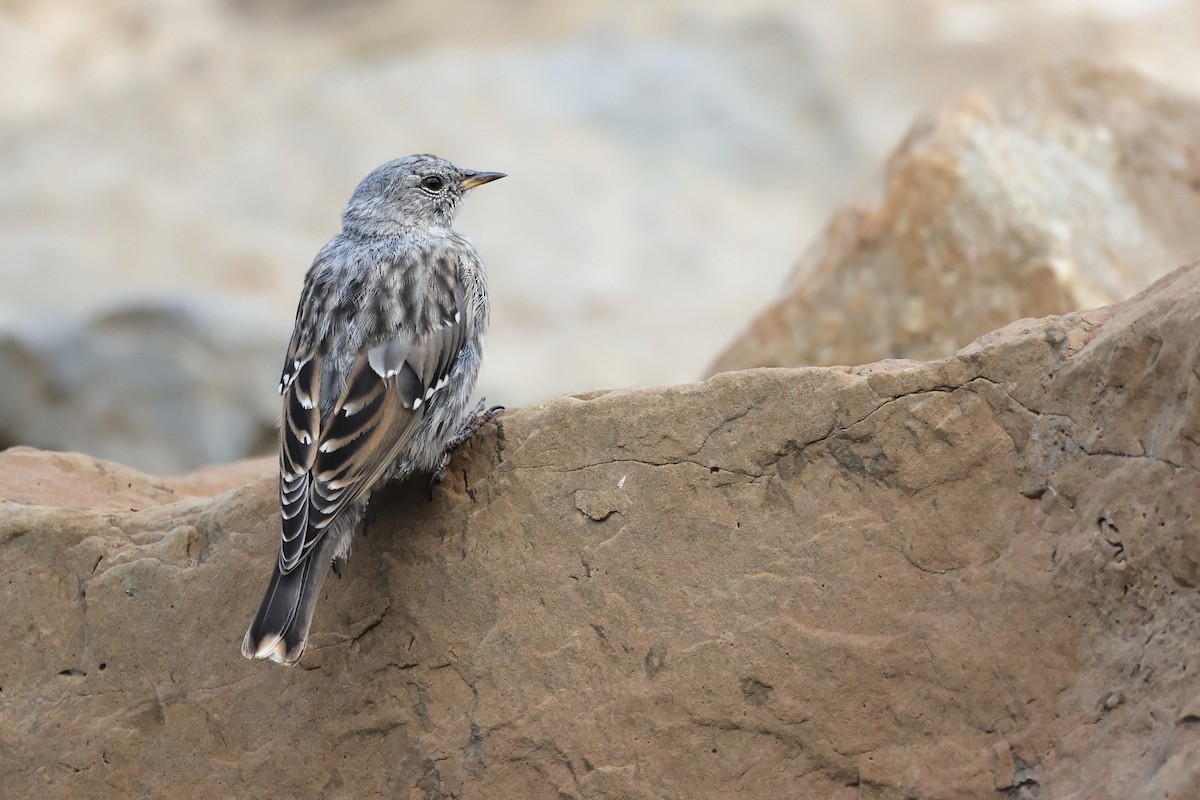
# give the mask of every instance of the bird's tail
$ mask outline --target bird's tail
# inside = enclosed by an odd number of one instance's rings
[[[278,560],[258,613],[247,631],[242,644],[242,655],[247,658],[262,658],[289,665],[299,660],[306,646],[310,626],[322,583],[331,565],[331,548],[333,537],[326,534],[302,563],[288,573],[281,573]]]

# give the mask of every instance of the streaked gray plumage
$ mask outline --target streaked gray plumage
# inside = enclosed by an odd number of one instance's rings
[[[280,384],[283,401],[280,447],[281,545],[274,572],[260,609],[243,640],[242,655],[293,665],[302,655],[320,586],[333,560],[348,556],[352,533],[373,489],[389,479],[426,471],[440,476],[451,449],[491,416],[479,405],[468,417],[467,406],[478,372],[489,307],[485,273],[473,245],[450,228],[455,210],[465,191],[504,175],[467,171],[432,155],[414,155],[381,165],[359,184],[343,213],[343,230],[321,249],[306,277]]]

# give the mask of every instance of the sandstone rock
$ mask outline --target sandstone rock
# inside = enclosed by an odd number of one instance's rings
[[[275,456],[206,467],[181,476],[167,477],[150,476],[125,466],[76,453],[44,452],[28,447],[12,447],[0,452],[0,496],[6,501],[23,505],[63,508],[125,510],[131,511],[193,497],[209,497],[243,485],[252,480],[275,474],[278,462]]]
[[[975,91],[924,116],[892,156],[879,183],[868,196],[840,211],[795,267],[782,296],[766,308],[716,362],[711,372],[759,366],[858,364],[889,357],[929,359],[944,356],[984,332],[1021,317],[1063,313],[1113,302],[1141,290],[1166,270],[1200,257],[1200,104],[1132,73],[1080,63],[1045,70],[1015,91],[995,96]]]
[[[310,649],[297,669],[243,661],[237,649],[275,549],[278,521],[271,477],[208,499],[160,492],[157,481],[108,466],[77,467],[78,486],[30,496],[9,479],[0,508],[0,784],[16,796],[535,798],[917,797],[1194,798],[1200,754],[1200,404],[1200,265],[1173,272],[1143,295],[1111,308],[1010,324],[944,361],[726,373],[699,384],[562,397],[541,407],[508,411],[464,448],[431,501],[422,485],[386,489],[349,564],[326,584]],[[60,456],[19,451],[0,464],[27,483],[64,474]],[[104,472],[119,473],[138,510],[68,507],[110,486]]]
[[[81,318],[60,317],[39,326],[0,330],[0,446],[18,443],[59,450],[78,450],[161,472],[177,473],[209,463],[244,458],[272,451],[277,440],[278,394],[274,391],[288,331],[263,322],[260,306],[253,303],[194,299],[187,302],[150,300],[125,303]]]

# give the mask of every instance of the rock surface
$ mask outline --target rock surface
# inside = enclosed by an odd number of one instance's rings
[[[540,407],[508,411],[467,445],[430,501],[422,485],[386,489],[342,576],[327,581],[310,648],[297,669],[244,661],[237,650],[275,552],[278,521],[271,477],[209,498],[162,492],[157,479],[120,471],[130,497],[100,508],[81,508],[117,468],[74,466],[79,484],[63,483],[61,456],[21,451],[0,458],[24,483],[4,482],[0,516],[0,784],[17,796],[529,798],[923,797],[1188,798],[1200,788],[1200,298],[1200,265],[1173,272],[1143,295],[1111,308],[1012,324],[940,362],[727,373],[698,384],[562,397]],[[50,475],[41,491],[21,488]]]
[[[1045,70],[1013,91],[997,95],[975,92],[947,104],[920,119],[888,162],[882,179],[867,197],[841,210],[797,264],[780,298],[769,305],[713,365],[712,372],[751,367],[859,364],[890,357],[940,359],[985,332],[1018,318],[1062,313],[1112,303],[1136,293],[1170,269],[1200,257],[1200,103],[1130,72],[1077,63]]]
[[[78,453],[43,452],[30,447],[12,447],[0,452],[0,498],[7,502],[23,505],[97,510],[134,511],[193,497],[208,497],[243,485],[252,480],[275,475],[278,463],[275,458],[261,458],[203,468],[181,476],[153,477],[119,464],[103,461]]]

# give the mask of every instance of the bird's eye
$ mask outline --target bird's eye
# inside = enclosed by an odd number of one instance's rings
[[[444,182],[441,177],[434,175],[424,177],[420,182],[420,185],[424,188],[431,191],[440,191],[444,186]]]

